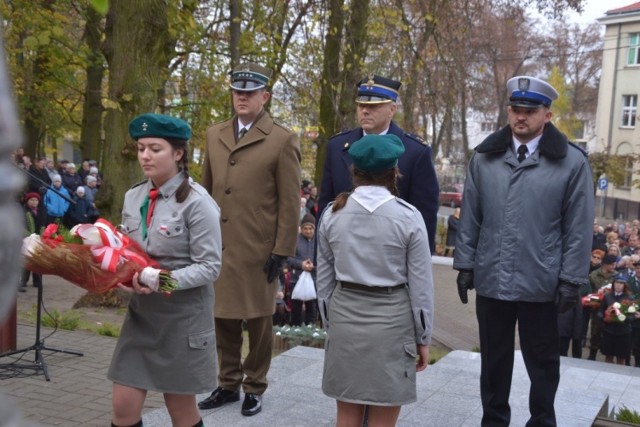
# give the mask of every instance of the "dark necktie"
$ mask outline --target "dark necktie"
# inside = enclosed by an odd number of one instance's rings
[[[248,131],[248,129],[244,127],[239,131],[238,140],[239,140],[243,138],[245,136]]]
[[[517,160],[520,162],[521,162],[526,159],[526,154],[528,150],[526,145],[520,145],[517,150],[518,156]]]
[[[142,222],[142,238],[146,240],[148,227],[150,226],[151,220],[159,192],[158,188],[152,188],[147,196],[146,196],[140,209],[141,213],[141,217],[145,219]]]

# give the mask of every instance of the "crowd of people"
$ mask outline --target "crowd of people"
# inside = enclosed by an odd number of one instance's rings
[[[640,367],[640,314],[628,316],[622,321],[607,315],[615,302],[630,301],[640,301],[640,219],[632,221],[599,225],[597,221],[593,224],[593,237],[591,259],[589,270],[589,284],[581,288],[580,294],[583,298],[594,294],[593,304],[587,299],[572,311],[565,314],[559,318],[562,355],[568,355],[569,341],[573,341],[571,356],[578,358],[582,357],[581,347],[589,345],[588,359],[595,360],[599,351],[603,354],[606,362],[631,365],[631,356],[635,357],[633,366]]]
[[[95,199],[102,183],[102,176],[98,169],[96,160],[85,159],[82,163],[79,171],[74,163],[62,159],[56,167],[53,161],[45,156],[39,156],[34,163],[29,156],[25,155],[23,148],[19,148],[13,153],[12,162],[24,172],[26,185],[23,190],[18,196],[17,202],[21,204],[25,214],[25,220],[24,225],[26,234],[41,233],[48,225],[53,223],[60,224],[69,229],[78,224],[87,223],[93,223],[100,215],[95,203]],[[20,291],[25,292],[30,273],[25,270],[21,276]],[[40,286],[42,282],[40,275],[33,274],[33,286]]]

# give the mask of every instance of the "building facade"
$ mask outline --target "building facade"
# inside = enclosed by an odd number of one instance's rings
[[[607,11],[598,21],[605,26],[603,52],[602,71],[599,89],[596,119],[596,138],[595,151],[615,155],[640,155],[640,114],[638,108],[640,93],[640,1],[624,7]],[[614,187],[610,185],[605,189],[599,188],[597,192],[596,215],[617,220],[631,220],[640,218],[640,189],[635,181],[640,181],[640,163],[629,161],[626,167],[626,178],[623,185]]]

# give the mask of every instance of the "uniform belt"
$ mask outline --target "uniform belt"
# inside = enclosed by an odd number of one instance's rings
[[[364,291],[378,293],[390,293],[396,290],[404,288],[407,284],[401,284],[393,286],[386,287],[374,286],[370,286],[349,282],[343,281],[339,281],[343,289],[359,290]]]

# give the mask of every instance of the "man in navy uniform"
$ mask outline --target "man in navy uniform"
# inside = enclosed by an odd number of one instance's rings
[[[357,105],[357,115],[360,127],[337,134],[328,141],[323,176],[321,184],[318,205],[319,214],[339,194],[352,189],[350,169],[352,162],[348,154],[349,147],[367,134],[394,134],[402,140],[406,150],[397,163],[402,177],[398,180],[398,189],[401,198],[415,206],[421,213],[427,228],[431,253],[435,252],[435,239],[439,198],[439,188],[432,160],[432,150],[421,138],[404,132],[392,119],[397,109],[396,101],[401,83],[390,79],[375,75],[362,79],[359,84],[356,101]]]
[[[585,152],[573,144],[551,123],[551,104],[559,95],[548,82],[533,77],[519,76],[508,80],[507,87],[509,94],[508,125],[488,136],[476,149],[469,163],[465,184],[461,216],[457,232],[453,268],[459,271],[457,285],[461,303],[468,303],[468,289],[476,289],[476,311],[479,327],[481,360],[480,389],[483,409],[482,426],[508,426],[512,420],[509,399],[514,359],[515,328],[517,323],[522,355],[531,383],[529,399],[530,418],[526,426],[557,426],[554,401],[560,378],[558,315],[574,308],[578,304],[580,287],[587,284],[592,238],[591,228],[595,212],[592,172]]]

